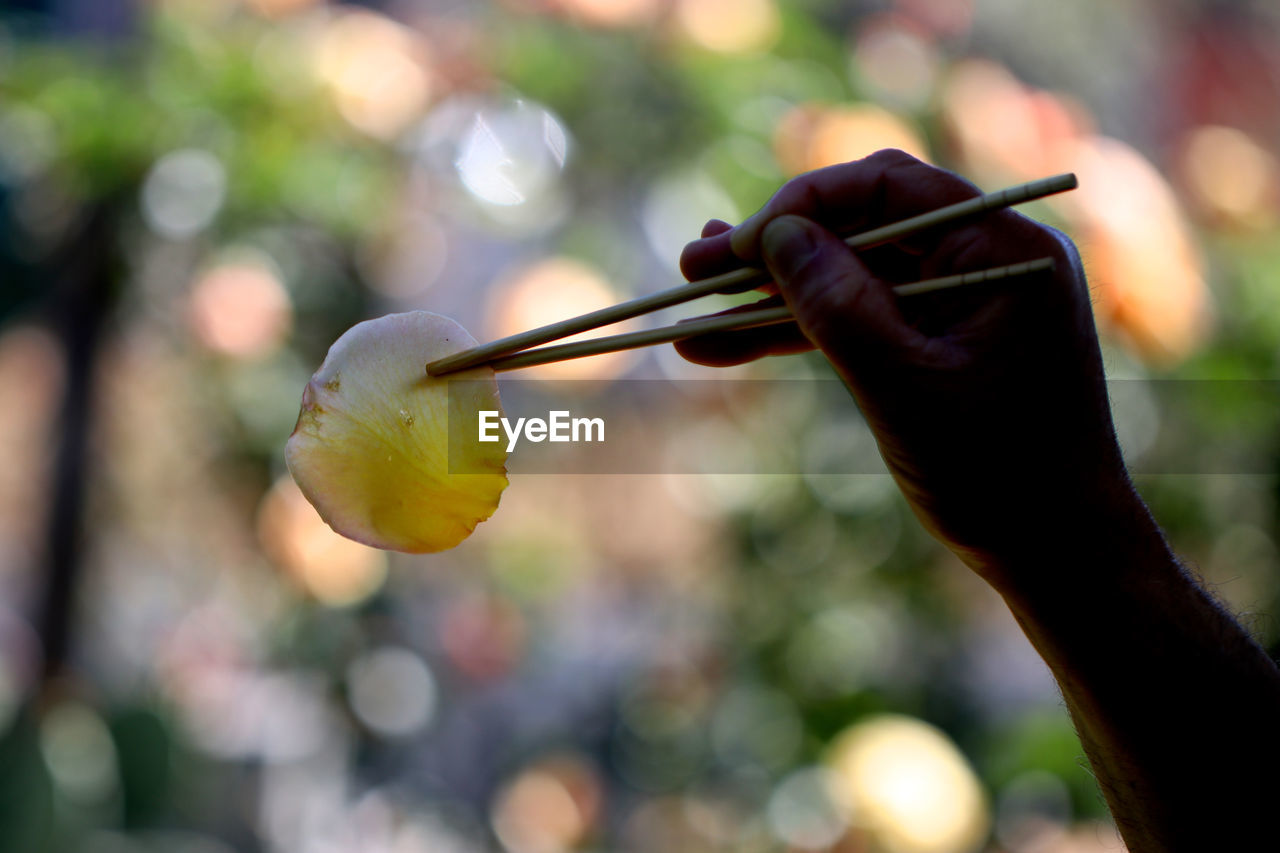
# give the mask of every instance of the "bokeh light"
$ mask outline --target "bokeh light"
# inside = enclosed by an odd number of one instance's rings
[[[492,811],[492,822],[495,833],[508,853],[564,853],[579,848],[592,831],[603,807],[601,785],[596,773],[587,763],[572,755],[555,755],[543,759],[519,772],[497,796]]]
[[[963,35],[969,31],[972,26],[975,13],[975,0],[894,0],[894,7],[928,30],[944,37],[955,37]]]
[[[149,226],[159,234],[176,239],[191,237],[209,226],[221,208],[226,194],[226,178],[224,166],[212,153],[199,149],[182,149],[167,154],[155,163],[142,185],[142,212]]]
[[[40,735],[43,759],[58,789],[71,801],[81,804],[101,804],[117,794],[119,786],[117,753],[110,732],[102,718],[94,709],[81,703],[68,701],[57,704],[46,711],[42,720]]]
[[[299,13],[321,4],[324,0],[243,0],[255,12],[269,18],[285,18]]]
[[[1080,188],[1061,202],[1076,220],[1079,243],[1087,266],[1092,270],[1095,304],[1101,315],[1125,335],[1138,352],[1155,363],[1168,364],[1184,358],[1206,338],[1212,317],[1210,297],[1205,281],[1201,256],[1182,208],[1167,181],[1140,152],[1120,141],[1097,136],[1084,138],[1072,146],[1067,161],[1080,180]]]
[[[437,697],[437,690],[434,678],[422,659],[406,648],[382,647],[365,653],[351,663],[346,671],[351,706],[360,721],[379,734],[391,737],[401,737],[413,734],[429,724],[435,712]]]
[[[1211,125],[1194,128],[1187,136],[1183,144],[1179,165],[1182,178],[1198,208],[1211,220],[1238,227],[1257,230],[1267,229],[1275,224],[1280,203],[1280,168],[1274,155],[1238,128]]]
[[[628,815],[622,831],[622,838],[626,849],[653,851],[676,850],[704,853],[724,849],[753,849],[751,845],[769,843],[763,832],[753,833],[750,819],[745,815],[734,813],[716,802],[694,796],[682,797],[671,796],[651,799],[643,802]]]
[[[655,255],[674,273],[679,273],[678,261],[684,245],[688,243],[690,234],[699,234],[704,223],[711,219],[718,219],[729,222],[737,222],[741,215],[733,200],[713,178],[702,170],[665,175],[657,180],[648,191],[642,210],[644,232]]]
[[[679,253],[710,217],[736,223],[790,175],[897,146],[990,188],[1075,170],[1081,188],[1021,209],[1070,235],[1081,248],[1104,345],[1118,439],[1169,539],[1272,654],[1280,575],[1274,484],[1268,476],[1165,477],[1153,472],[1240,461],[1265,474],[1280,423],[1263,391],[1280,365],[1280,147],[1269,121],[1278,19],[1249,4],[1059,4],[1047,18],[972,0],[783,3],[778,0],[492,0],[417,3],[322,0],[177,0],[137,4],[38,3],[36,16],[0,13],[0,440],[9,455],[0,479],[0,776],[4,850],[213,853],[250,848],[298,853],[667,850],[695,853],[1098,853],[1122,849],[1052,680],[1000,600],[923,530],[885,469],[874,437],[818,352],[717,369],[687,363],[669,346],[502,376],[504,402],[517,411],[519,380],[553,375],[610,381],[554,385],[553,393],[637,403],[598,449],[565,452],[552,471],[515,474],[498,516],[456,550],[393,557],[343,540],[326,527],[284,473],[282,452],[306,378],[344,328],[393,309],[447,313],[488,341],[674,284]],[[1212,405],[1177,407],[1183,384],[1215,388]],[[685,306],[626,326],[665,325],[695,312]],[[595,473],[600,461],[646,474]],[[1199,377],[1260,382],[1166,382]]]
[[[960,156],[976,178],[995,181],[1027,180],[1059,170],[1066,156],[1064,147],[1089,130],[1089,121],[1073,105],[1053,93],[1031,90],[998,62],[982,59],[967,59],[950,68],[941,96],[942,116]]]
[[[926,161],[930,159],[926,143],[919,131],[906,120],[884,108],[873,104],[862,103],[837,106],[803,105],[793,108],[781,119],[774,135],[774,151],[780,165],[785,172],[792,175],[864,157],[883,148],[897,148]]]
[[[489,296],[486,325],[490,339],[502,338],[610,306],[622,300],[620,294],[602,273],[586,263],[566,257],[551,257],[519,269],[496,284]],[[602,380],[619,376],[634,361],[635,353],[628,351],[607,354],[544,365],[521,371],[524,377],[567,380]],[[588,332],[558,340],[557,344],[635,329],[635,322],[628,321],[593,332]]]
[[[257,760],[274,764],[289,765],[316,755],[337,742],[339,732],[333,713],[325,701],[319,679],[313,674],[293,672],[260,672],[246,666],[209,666],[195,673],[189,673],[182,692],[185,725],[194,741],[204,750],[221,758]]]
[[[545,203],[544,194],[553,189],[568,156],[568,135],[562,123],[544,107],[518,99],[510,105],[481,108],[472,113],[469,125],[458,142],[458,154],[454,165],[465,188],[482,203],[497,207],[514,207],[532,201]]]
[[[305,590],[325,604],[339,606],[354,604],[370,596],[382,586],[387,572],[386,556],[383,552],[349,540],[332,531],[302,494],[290,476],[280,477],[263,499],[258,515],[258,533],[267,554]]]
[[[767,48],[777,37],[780,27],[780,15],[774,0],[675,0],[675,18],[683,34],[700,47],[715,52],[733,54],[758,51]]]
[[[985,795],[970,765],[943,732],[919,720],[900,715],[882,715],[862,720],[838,736],[830,747],[827,762],[834,776],[835,798],[859,826],[866,828],[889,853],[961,853],[977,849],[987,835],[989,820]]]
[[[711,726],[711,745],[718,759],[726,765],[753,765],[776,771],[791,765],[801,746],[803,728],[794,702],[783,692],[743,684],[723,698],[713,714]]]
[[[477,682],[494,681],[510,674],[527,652],[528,630],[523,614],[512,602],[502,597],[470,593],[453,599],[437,626],[438,640],[450,663],[459,673]]]
[[[1025,85],[997,62],[970,59],[953,69],[943,95],[943,115],[965,162],[980,176],[999,181],[1022,180],[1056,172],[1075,171],[1081,184],[1077,191],[1051,201],[1070,222],[1093,280],[1095,304],[1103,321],[1111,324],[1144,359],[1164,366],[1186,358],[1204,339],[1213,316],[1201,258],[1186,215],[1168,182],[1145,156],[1126,142],[1093,134],[1088,117],[1066,99]]]
[[[852,51],[852,69],[856,80],[879,102],[914,110],[925,107],[931,98],[939,71],[940,60],[936,50],[926,34],[904,17],[893,15],[867,21],[859,30]]]
[[[572,18],[594,26],[609,27],[635,26],[652,22],[665,4],[665,0],[553,0],[563,11]]]
[[[203,272],[193,283],[188,304],[188,315],[194,335],[203,345],[215,353],[236,358],[260,358],[271,353],[281,345],[292,327],[292,307],[289,296],[274,265],[264,257],[246,257],[218,264]]]
[[[844,697],[872,687],[890,676],[896,668],[905,665],[906,645],[905,629],[886,606],[868,603],[843,605],[822,609],[795,632],[786,651],[786,659],[793,684],[806,695],[829,698]]]
[[[835,783],[830,771],[821,767],[806,767],[793,772],[780,783],[770,797],[766,814],[771,829],[775,835],[792,849],[809,850],[827,850],[840,839],[847,827],[847,818],[832,800]]]
[[[329,89],[341,114],[354,127],[379,139],[392,139],[418,118],[431,100],[433,85],[424,42],[411,30],[376,12],[347,8],[333,16],[325,25],[314,48],[313,59],[316,74]]]

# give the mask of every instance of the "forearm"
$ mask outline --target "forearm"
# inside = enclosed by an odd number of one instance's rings
[[[976,187],[899,152],[888,151],[791,180],[754,216],[730,232],[717,226],[686,251],[681,263],[691,278],[712,275],[746,262],[765,263],[798,324],[727,334],[682,349],[705,363],[728,364],[793,350],[799,337],[821,349],[850,387],[903,493],[925,526],[1000,592],[1057,678],[1109,803],[1133,852],[1261,849],[1272,815],[1251,805],[1276,799],[1250,772],[1261,764],[1280,769],[1280,673],[1245,633],[1183,572],[1127,480],[1113,432],[1087,283],[1075,249],[1063,235],[1010,212],[996,212],[865,253],[854,253],[829,230],[868,227],[905,218],[977,195]],[[912,301],[895,297],[894,283],[1027,260],[1039,255],[1057,260],[1055,273],[1003,286]]]
[[[1002,591],[1018,621],[1057,679],[1099,783],[1131,852],[1246,849],[1245,841],[1279,835],[1273,810],[1279,785],[1266,785],[1280,766],[1280,672],[1248,635],[1183,571],[1139,500],[1133,505],[1091,520],[1074,541],[1046,548],[1036,565],[1022,565],[1017,575],[1035,580]]]

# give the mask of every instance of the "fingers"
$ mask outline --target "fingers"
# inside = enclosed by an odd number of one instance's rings
[[[719,220],[711,220],[702,228],[702,239],[691,242],[683,250],[680,259],[680,270],[687,280],[692,281],[710,277],[742,266],[742,260],[734,255],[729,243],[730,225]]]
[[[952,335],[985,330],[996,308],[1012,310],[1012,302],[1079,299],[1074,286],[997,292],[947,294],[900,306],[889,285],[1018,262],[1048,253],[1060,261],[1058,284],[1083,286],[1083,277],[1053,230],[1006,209],[855,254],[832,231],[858,232],[977,196],[979,191],[965,180],[898,151],[885,150],[860,160],[812,172],[787,182],[761,210],[733,229],[716,219],[704,225],[701,239],[687,245],[681,257],[681,269],[690,280],[706,278],[747,263],[769,267],[799,324],[699,337],[677,347],[686,358],[705,364],[729,364],[806,348],[805,340],[821,348],[843,373],[891,362],[907,363],[939,357]]]
[[[760,238],[765,226],[778,215],[795,214],[821,223],[828,228],[841,232],[862,230],[903,219],[979,195],[977,188],[952,173],[936,168],[900,151],[890,149],[877,152],[863,159],[818,170],[797,177],[782,187],[761,210],[730,231],[730,249],[743,260],[756,261],[760,256]]]
[[[804,334],[844,372],[853,372],[859,366],[876,362],[885,357],[910,361],[926,344],[924,337],[904,321],[890,285],[873,275],[862,262],[838,237],[816,223],[798,216],[786,215],[773,219],[764,229],[759,242],[762,255]]]
[[[720,367],[739,364],[770,355],[792,354],[812,350],[814,346],[794,322],[740,330],[705,334],[675,342],[676,349],[685,359],[698,364]],[[783,305],[783,299],[777,295],[748,304],[741,305],[707,316],[722,316],[739,314]]]
[[[795,323],[787,323],[736,331],[709,334],[678,341],[675,345],[680,355],[693,363],[715,367],[731,366],[755,360],[766,356],[792,354],[811,350],[815,347]]]
[[[710,219],[703,227],[701,234],[701,238],[708,238],[728,231],[733,227],[728,223],[718,219]]]
[[[923,337],[904,322],[889,284],[872,274],[859,258],[838,238],[814,222],[788,214],[772,220],[760,238],[763,257],[798,323],[692,337],[676,345],[681,355],[692,362],[714,366],[736,364],[766,356],[795,353],[819,346],[839,368],[848,368],[869,353],[906,355],[910,347],[920,345]],[[743,307],[720,313],[733,313],[777,303],[774,299]]]

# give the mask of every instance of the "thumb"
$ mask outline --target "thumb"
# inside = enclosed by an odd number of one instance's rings
[[[869,354],[905,356],[904,350],[917,344],[918,333],[904,322],[890,285],[874,276],[848,246],[826,229],[803,217],[787,214],[773,219],[761,232],[760,252],[805,335],[839,367],[848,367]]]

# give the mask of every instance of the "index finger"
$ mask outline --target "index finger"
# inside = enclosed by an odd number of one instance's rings
[[[792,214],[816,221],[836,232],[862,230],[907,218],[980,195],[978,188],[956,175],[923,162],[899,150],[885,149],[860,160],[828,167],[804,174],[788,182],[758,211],[730,232],[730,245],[734,254],[746,261],[756,262],[760,257],[759,238],[766,224],[778,216]]]

